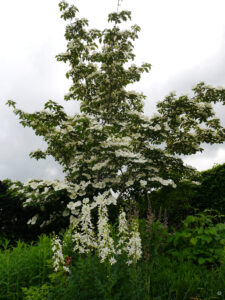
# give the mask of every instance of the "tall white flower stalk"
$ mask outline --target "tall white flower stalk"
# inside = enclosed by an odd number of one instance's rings
[[[126,252],[126,248],[129,240],[129,234],[128,225],[126,217],[126,214],[122,208],[120,211],[119,218],[118,235],[117,252],[118,255],[120,255],[125,252]]]
[[[94,227],[91,220],[91,207],[88,203],[90,199],[87,198],[83,200],[83,204],[81,212],[81,216],[79,222],[76,224],[74,229],[76,230],[72,237],[73,240],[75,244],[74,249],[74,251],[78,251],[80,253],[87,253],[97,248],[97,244],[95,235],[94,231]]]
[[[137,217],[132,219],[132,223],[131,230],[129,240],[125,249],[125,250],[127,253],[128,259],[127,263],[128,265],[132,264],[136,264],[139,259],[141,258],[142,254],[141,239],[139,231],[139,226]]]
[[[97,234],[95,234],[94,227],[91,218],[91,212],[92,206],[88,203],[88,199],[85,199],[79,218],[75,219],[72,235],[72,239],[74,243],[73,251],[84,254],[96,251],[101,263],[107,262],[111,265],[116,263],[119,255],[128,256],[127,265],[133,264],[136,265],[137,261],[140,259],[142,254],[140,234],[138,230],[138,219],[134,218],[132,221],[131,229],[129,231],[126,214],[122,208],[119,215],[118,237],[118,241],[115,245],[110,226],[108,216],[108,206],[104,201],[100,202],[102,199],[99,195],[97,199],[99,201],[98,205],[98,213]],[[65,263],[65,260],[63,256],[61,243],[59,238],[55,236],[52,242],[53,246],[52,249],[53,253],[54,269],[57,272],[61,266],[65,271],[69,272],[69,270]]]
[[[58,236],[54,236],[54,238],[52,240],[52,249],[53,255],[52,260],[53,258],[53,263],[54,271],[57,272],[61,269],[59,268],[63,268],[64,271],[69,272],[70,272],[69,268],[66,266],[65,259],[63,255],[62,247],[60,238]]]
[[[141,239],[138,226],[138,221],[137,217],[132,219],[131,229],[129,230],[127,221],[126,214],[123,209],[121,209],[119,217],[118,237],[117,252],[118,255],[122,254],[126,254],[128,258],[127,263],[128,265],[132,264],[136,264],[139,259],[140,259],[142,254]]]
[[[116,263],[115,254],[116,254],[113,237],[112,239],[111,234],[110,226],[108,220],[108,213],[107,206],[103,204],[104,205],[99,205],[98,210],[99,217],[98,222],[98,255],[101,259],[101,263],[102,263],[107,260],[109,261],[111,265],[115,263]]]

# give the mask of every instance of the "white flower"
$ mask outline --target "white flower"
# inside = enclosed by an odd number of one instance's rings
[[[197,185],[201,185],[201,183],[196,181],[192,181],[193,184]]]
[[[140,180],[141,187],[142,185],[143,187],[147,185],[147,181],[144,180]]]
[[[54,185],[53,186],[54,190],[57,191],[64,189],[68,188],[66,187],[68,186],[64,183],[62,182],[58,182]]]
[[[39,215],[36,215],[31,218],[33,219],[31,219],[26,223],[29,224],[34,225],[36,223],[38,216]]]
[[[71,210],[75,210],[77,206],[78,207],[81,206],[82,202],[81,204],[81,201],[76,201],[78,202],[68,202],[70,203],[66,206]]]
[[[79,222],[78,218],[73,215],[71,215],[70,218],[70,224],[74,227],[76,227]]]
[[[158,125],[154,126],[155,131],[156,130],[160,130],[162,128],[157,124]]]
[[[112,256],[109,260],[110,264],[112,265],[116,263],[117,262],[115,258],[113,257]]]
[[[48,193],[49,192],[49,188],[45,187],[44,189],[44,193]]]
[[[118,239],[117,250],[117,255],[122,254],[122,252],[126,252],[126,248],[129,238],[128,226],[126,216],[126,214],[122,208],[119,215],[119,220],[118,235],[119,241]]]
[[[100,182],[96,183],[93,183],[92,185],[93,187],[102,189],[105,188],[106,185],[105,182]]]
[[[33,201],[31,200],[33,199],[29,198],[25,201],[25,203],[29,203]]]
[[[62,217],[65,217],[69,215],[69,211],[68,210],[64,210],[62,215],[64,216]]]
[[[85,198],[84,200],[83,198],[83,203],[86,204],[90,203],[89,202],[89,198]]]
[[[124,184],[128,187],[132,185],[133,185],[134,181],[132,180],[130,180],[128,181]]]
[[[34,182],[30,183],[29,185],[32,189],[36,189],[38,186],[38,184]]]

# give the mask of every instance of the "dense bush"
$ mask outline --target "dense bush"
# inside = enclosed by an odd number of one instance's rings
[[[169,242],[169,253],[178,258],[184,260],[188,260],[198,264],[214,265],[223,263],[225,259],[225,253],[224,249],[225,245],[225,223],[218,223],[219,216],[215,215],[210,215],[214,212],[210,211],[204,211],[203,213],[197,214],[194,216],[189,216],[185,219],[184,224],[184,228],[170,235]]]
[[[140,263],[137,267],[136,287],[129,279],[129,271],[126,266],[122,269],[115,266],[112,268],[110,277],[105,277],[107,273],[104,267],[98,263],[96,257],[92,257],[88,260],[84,260],[79,259],[76,266],[71,269],[71,275],[63,278],[57,282],[53,282],[40,286],[32,287],[26,292],[27,298],[24,299],[39,300],[46,299],[53,300],[84,300],[88,299],[93,300],[103,299],[114,300],[118,299],[147,300],[147,299],[158,300],[205,299],[203,300],[216,299],[223,299],[224,293],[225,275],[223,267],[213,270],[208,270],[203,266],[200,267],[190,263],[184,262],[180,263],[166,257],[160,256],[157,264],[148,263],[147,265],[150,271],[149,280],[145,277],[144,270],[147,262]],[[111,295],[106,296],[106,290],[111,287]],[[42,296],[47,294],[46,298]]]

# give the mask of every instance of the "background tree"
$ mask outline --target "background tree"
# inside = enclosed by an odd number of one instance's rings
[[[113,24],[105,30],[89,29],[87,19],[77,17],[78,9],[62,0],[59,5],[64,20],[69,21],[66,27],[65,37],[68,42],[66,52],[57,55],[57,60],[69,63],[70,68],[65,77],[72,79],[72,85],[64,100],[80,101],[80,114],[68,115],[64,112],[63,107],[51,100],[46,103],[43,111],[32,113],[26,113],[16,107],[14,101],[7,101],[18,116],[22,125],[33,128],[36,134],[43,137],[47,144],[47,149],[32,152],[31,156],[38,159],[51,155],[62,167],[65,174],[65,182],[57,185],[59,189],[67,189],[73,202],[69,203],[65,212],[69,209],[75,217],[78,213],[78,209],[84,199],[90,200],[94,207],[103,201],[109,204],[131,199],[137,200],[144,195],[162,186],[175,184],[194,173],[194,169],[185,165],[178,155],[183,154],[187,155],[202,151],[201,143],[222,143],[225,139],[225,130],[215,116],[210,102],[225,102],[225,90],[212,88],[202,83],[193,88],[194,96],[190,98],[186,96],[177,97],[173,93],[157,104],[158,113],[150,118],[144,115],[144,104],[145,96],[141,93],[130,90],[130,85],[140,80],[142,73],[150,71],[151,65],[146,63],[139,66],[131,63],[135,57],[133,50],[133,42],[137,37],[141,27],[134,25],[128,30],[120,30],[120,24],[132,18],[130,11],[122,11],[109,14],[108,22]],[[35,203],[35,191],[32,198]],[[118,195],[115,200],[114,193]]]

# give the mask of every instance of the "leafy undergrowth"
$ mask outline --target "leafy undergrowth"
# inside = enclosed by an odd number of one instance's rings
[[[200,251],[209,246],[214,249],[223,249],[223,243],[220,243],[220,237],[224,230],[211,222],[212,218],[200,214],[192,218],[188,217],[182,230],[171,235],[165,225],[159,221],[149,222],[140,221],[140,228],[142,239],[143,252],[142,259],[135,265],[128,265],[122,255],[115,264],[100,263],[100,259],[95,253],[83,254],[74,253],[69,242],[63,249],[66,258],[71,257],[69,261],[69,273],[64,271],[54,272],[51,245],[51,237],[41,236],[38,243],[31,245],[20,242],[14,248],[7,246],[7,241],[1,242],[0,263],[0,299],[8,300],[17,299],[43,300],[48,299],[55,300],[118,299],[146,299],[161,300],[202,299],[206,300],[213,299],[224,299],[225,291],[225,263],[223,258],[203,262],[198,260],[200,254],[211,255]],[[184,255],[184,249],[189,249],[189,255],[193,250],[193,257]],[[200,252],[196,260],[195,254]],[[216,232],[211,228],[217,228]]]
[[[1,240],[0,263],[0,299],[25,299],[22,295],[22,287],[29,287],[35,285],[42,285],[46,281],[51,270],[49,263],[49,259],[51,258],[51,247],[50,238],[45,236],[41,236],[38,243],[36,245],[28,244],[19,241],[16,246],[12,248],[8,246],[7,240]]]

